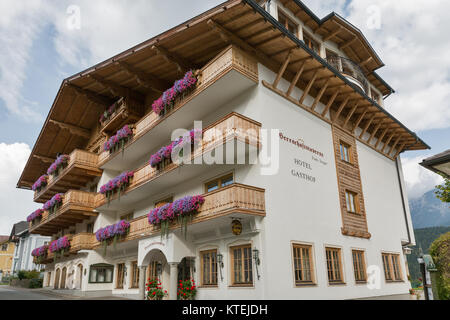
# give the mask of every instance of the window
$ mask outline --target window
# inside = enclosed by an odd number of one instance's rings
[[[382,255],[383,265],[385,276],[386,281],[402,281],[402,277],[400,268],[399,259],[399,254],[389,254],[383,253]]]
[[[295,23],[290,19],[284,13],[283,14],[279,8],[278,10],[278,20],[285,28],[296,36],[298,35],[298,27],[296,23]]]
[[[218,282],[217,269],[217,250],[210,250],[206,251],[200,252],[201,260],[201,282],[202,286],[217,286]]]
[[[252,259],[252,255],[251,244],[248,245],[238,246],[230,248],[231,260],[232,285],[239,286],[253,286]]]
[[[125,270],[125,264],[123,263],[117,265],[117,279],[116,288],[119,289],[123,289],[124,280]]]
[[[159,201],[155,203],[155,208],[157,208],[161,207],[166,204],[168,203],[172,203],[173,201],[173,197],[168,197],[170,198],[167,198],[163,200]]]
[[[346,193],[346,201],[347,211],[351,213],[359,213],[359,198],[357,194],[353,192],[347,190]]]
[[[314,40],[313,40],[312,36],[311,36],[305,32],[303,34],[303,40],[308,47],[312,50],[316,52],[318,55],[320,52],[320,47],[319,43]]]
[[[120,220],[124,220],[129,221],[133,220],[133,215],[134,215],[133,213],[129,213],[120,217]]]
[[[364,282],[364,284],[367,280],[366,270],[365,261],[364,251],[356,250],[352,250],[352,252],[354,271],[355,281],[358,282]]]
[[[8,249],[8,243],[4,243],[3,245],[2,243],[1,251],[7,251]]]
[[[148,277],[148,279],[153,280],[157,278],[158,276],[157,269],[158,263],[157,261],[153,261],[151,262],[150,262],[147,273]]]
[[[230,185],[234,183],[233,173],[227,175],[209,182],[205,184],[206,193],[207,192],[211,192],[216,190]]]
[[[90,268],[89,283],[111,283],[113,282],[113,278],[114,266],[106,264],[97,264],[95,265],[91,265]]]
[[[139,275],[140,277],[139,269],[137,263],[137,261],[133,261],[135,262],[132,262],[132,266],[131,283],[131,288],[139,288]]]
[[[340,144],[340,156],[341,160],[346,162],[351,163],[351,147],[350,145],[346,143],[341,141]]]
[[[344,282],[343,279],[342,269],[341,256],[341,249],[337,248],[326,248],[326,256],[328,275],[329,283],[332,284],[339,284]]]
[[[297,286],[307,284],[313,284],[314,282],[313,272],[312,253],[312,246],[294,244],[293,247],[294,272],[295,274],[295,283]]]
[[[89,233],[93,233],[94,229],[94,224],[92,223],[88,223],[90,224],[87,224],[86,228],[86,232]]]

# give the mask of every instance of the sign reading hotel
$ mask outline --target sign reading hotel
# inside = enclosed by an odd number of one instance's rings
[[[303,151],[310,154],[310,160],[304,160],[296,158],[293,159],[294,168],[291,168],[290,174],[294,177],[305,181],[311,183],[316,183],[318,177],[314,176],[312,163],[319,163],[322,165],[327,165],[328,163],[322,159],[324,159],[324,154],[316,149],[305,144],[304,140],[300,138],[294,139],[288,137],[284,135],[280,132],[279,136],[281,140],[297,147]]]

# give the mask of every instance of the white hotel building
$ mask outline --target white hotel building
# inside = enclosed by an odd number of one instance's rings
[[[52,213],[45,211],[42,218],[30,223],[30,232],[58,238],[68,236],[71,248],[55,261],[52,253],[47,253],[44,287],[143,296],[145,280],[158,275],[169,294],[167,299],[177,299],[177,281],[193,277],[198,287],[197,299],[351,299],[407,294],[410,287],[405,253],[415,242],[399,155],[403,151],[426,149],[427,145],[390,114],[384,100],[394,91],[375,71],[384,64],[359,30],[334,12],[320,20],[300,0],[252,1],[230,0],[186,22],[95,66],[64,80],[18,184],[19,188],[30,188],[60,154],[69,155],[68,163],[57,176],[49,175],[47,185],[34,193],[34,202],[45,203],[58,193],[64,194],[62,205]],[[149,163],[150,156],[171,142],[172,131],[179,128],[192,129],[195,121],[203,121],[202,145],[194,150],[196,159],[213,151],[215,158],[225,147],[226,164],[182,164],[170,163],[154,169]],[[161,237],[160,227],[149,224],[147,216],[155,207],[193,195],[203,195],[205,200],[189,224],[185,236],[175,219],[167,237]],[[173,107],[159,115],[152,110],[152,103],[189,70],[195,70],[198,78],[195,88],[177,99]],[[95,236],[96,231],[121,220],[130,222],[129,232],[114,245],[109,245],[106,252]],[[126,189],[109,200],[99,191],[109,180],[130,169],[134,175]],[[116,152],[104,151],[103,144],[125,125],[130,125],[134,135]],[[117,107],[103,122],[99,122],[100,115],[115,102]],[[238,163],[238,157],[257,154],[259,161]],[[213,129],[221,130],[225,136],[208,138]],[[237,145],[235,156],[227,148]]]

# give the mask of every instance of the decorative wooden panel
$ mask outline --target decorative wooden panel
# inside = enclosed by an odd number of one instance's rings
[[[370,239],[371,235],[368,230],[364,200],[358,161],[358,157],[356,143],[356,139],[348,133],[335,126],[332,126],[334,147],[335,152],[337,175],[339,190],[339,194],[343,225],[341,230],[343,235]],[[347,208],[346,193],[348,191],[357,194],[357,213],[349,212]],[[341,161],[340,148],[341,141],[350,147],[350,156],[351,162]]]

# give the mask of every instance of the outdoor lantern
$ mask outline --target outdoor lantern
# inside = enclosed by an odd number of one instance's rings
[[[221,279],[223,282],[222,268],[224,267],[223,260],[223,255],[220,253],[218,253],[217,256],[217,262],[219,266]]]
[[[162,265],[161,263],[157,263],[156,269],[158,277],[159,276],[162,274]]]
[[[255,263],[257,274],[258,281],[260,278],[258,266],[260,265],[259,253],[259,250],[257,249],[253,249],[253,256]]]

